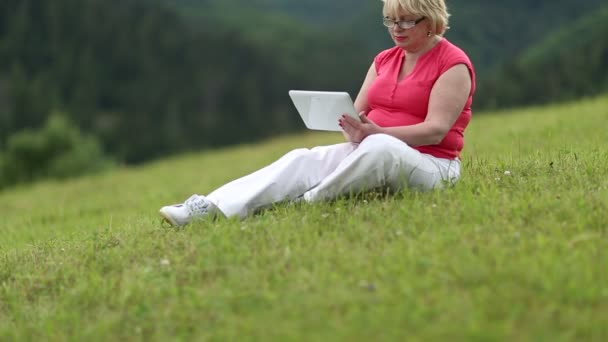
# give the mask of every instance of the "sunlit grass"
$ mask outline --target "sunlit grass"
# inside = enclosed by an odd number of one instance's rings
[[[608,97],[555,106],[476,116],[467,133],[463,180],[454,188],[432,193],[405,193],[394,196],[372,195],[359,199],[312,205],[279,206],[248,219],[198,223],[181,230],[162,228],[157,213],[159,206],[183,200],[192,193],[207,193],[222,184],[265,165],[292,148],[339,142],[340,134],[308,134],[274,139],[267,142],[178,157],[138,168],[124,169],[67,182],[49,182],[0,193],[0,340],[159,340],[176,339],[379,340],[605,340],[608,336],[608,133]]]

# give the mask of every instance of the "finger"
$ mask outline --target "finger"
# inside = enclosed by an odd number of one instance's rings
[[[342,117],[341,116],[338,120],[338,123],[340,127],[344,128],[345,124],[346,124],[346,120]]]
[[[359,131],[357,128],[352,126],[353,125],[349,123],[345,121],[344,120],[342,127],[343,131],[347,133],[351,138],[355,137],[358,133]]]
[[[338,119],[338,123],[341,128],[345,131],[346,131],[352,127],[347,123],[347,122],[344,117],[342,117]]]
[[[370,124],[376,126],[378,125],[366,115],[362,115],[364,116],[361,116],[361,121],[364,123]]]
[[[365,123],[369,123],[370,122],[365,114],[365,112],[361,112],[359,113],[359,117],[361,121],[361,122]]]
[[[342,121],[343,123],[347,122],[352,125],[355,125],[360,123],[360,121],[353,118],[349,115],[343,114],[342,117]]]
[[[361,123],[354,119],[348,116],[347,116],[342,119],[342,127],[349,128],[347,129],[355,130],[360,128]]]

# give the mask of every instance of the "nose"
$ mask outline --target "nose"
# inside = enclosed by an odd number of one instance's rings
[[[390,29],[394,31],[402,31],[403,29],[399,26],[397,22],[394,22]]]
[[[401,28],[396,24],[390,29],[394,32],[398,33],[403,31],[404,29]]]

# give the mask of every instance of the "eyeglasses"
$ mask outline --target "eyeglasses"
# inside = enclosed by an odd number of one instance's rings
[[[383,25],[389,28],[393,28],[395,24],[400,28],[403,29],[410,29],[414,27],[419,23],[425,19],[426,19],[426,17],[422,17],[416,20],[412,20],[406,21],[402,20],[398,21],[393,20],[387,17],[383,17]]]

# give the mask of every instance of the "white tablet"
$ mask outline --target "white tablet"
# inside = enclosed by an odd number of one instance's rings
[[[289,94],[297,110],[308,129],[316,130],[335,131],[341,131],[342,129],[337,122],[343,113],[359,120],[358,114],[354,107],[352,99],[347,92],[306,91],[300,90],[290,90]]]

